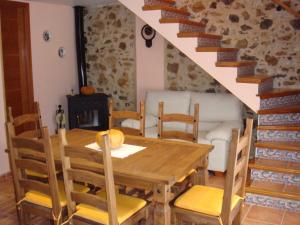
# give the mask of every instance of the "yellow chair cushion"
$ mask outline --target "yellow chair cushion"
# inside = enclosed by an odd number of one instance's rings
[[[183,194],[176,200],[174,205],[180,208],[197,212],[213,216],[220,216],[221,214],[223,198],[224,190],[222,189],[205,186],[198,185],[194,185],[196,186],[191,187],[188,191]],[[233,209],[237,204],[240,200],[244,199],[236,195],[232,198],[232,202],[231,209]]]
[[[48,178],[48,175],[46,174],[41,173],[30,170],[25,170],[26,174],[27,175],[33,177],[44,178],[44,179]],[[60,171],[56,171],[56,174],[60,173]]]
[[[146,205],[146,201],[145,200],[129,196],[120,194],[116,194],[117,211],[118,221],[119,225],[125,221],[141,209]],[[89,205],[84,204],[80,204],[76,206],[76,211],[75,215],[90,220],[98,222],[98,223],[108,225],[109,223],[109,217],[107,212],[91,206]],[[97,193],[98,196],[106,200],[106,193],[105,191],[101,191]]]
[[[184,181],[187,177],[187,176],[184,176],[182,177],[176,182],[180,183]],[[189,176],[195,172],[197,171],[194,169],[193,169],[189,172],[188,177]]]
[[[25,195],[25,196],[24,200],[28,202],[42,206],[49,208],[52,208],[52,201],[50,196],[39,192],[37,191],[28,191]],[[63,207],[67,205],[66,196],[65,192],[64,185],[63,181],[58,181],[59,195],[60,203],[61,207]],[[74,184],[74,189],[79,192],[88,192],[89,190],[89,188],[82,185],[76,184]]]

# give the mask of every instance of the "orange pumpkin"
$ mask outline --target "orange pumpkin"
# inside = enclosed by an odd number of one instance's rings
[[[84,86],[82,87],[81,87],[80,91],[82,95],[91,95],[95,93],[95,91],[94,87],[90,86]]]
[[[114,129],[110,129],[110,130],[98,132],[96,136],[96,142],[100,147],[102,144],[103,140],[102,136],[106,134],[108,134],[110,145],[111,148],[117,148],[122,146],[124,142],[124,135],[122,131]]]

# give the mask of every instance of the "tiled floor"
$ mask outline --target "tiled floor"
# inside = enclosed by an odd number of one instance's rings
[[[293,213],[276,209],[267,208],[256,206],[245,205],[243,212],[243,220],[242,225],[300,225],[300,213]],[[1,193],[0,196],[0,225],[16,225],[18,224],[16,216],[15,204],[13,188],[11,179],[7,179],[0,182]],[[224,182],[224,178],[220,177],[210,177],[209,185],[217,187],[223,187]],[[34,224],[48,225],[49,223],[42,221],[38,221]]]
[[[252,205],[245,205],[243,212],[243,220],[242,225],[300,225],[300,213],[294,213],[281,210],[277,209],[268,208]],[[280,184],[276,184],[268,182],[263,183],[259,183],[259,186],[272,188],[273,190],[292,189],[292,186],[285,186]],[[209,180],[209,185],[212,186],[223,188],[224,182],[224,177],[219,177],[211,176]],[[295,192],[299,192],[299,188],[295,188]]]

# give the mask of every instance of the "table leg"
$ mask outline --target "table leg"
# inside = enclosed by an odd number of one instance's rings
[[[194,175],[194,179],[193,183],[197,185],[198,184],[203,185],[207,185],[208,181],[208,169],[207,171],[208,163],[208,156],[206,157],[205,158],[200,166],[197,170],[196,174]]]
[[[197,183],[197,184],[206,185],[207,185],[208,181],[208,172],[207,168],[202,168],[198,171],[197,178],[198,176]]]
[[[169,204],[169,203],[172,199],[171,198],[171,190],[169,186],[167,185],[156,185],[153,192],[154,193],[153,197],[154,209],[154,224],[157,225],[171,225],[171,210]]]

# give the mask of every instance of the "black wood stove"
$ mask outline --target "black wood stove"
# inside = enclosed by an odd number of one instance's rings
[[[71,96],[67,96],[68,101],[69,125],[70,129],[76,128],[94,130],[108,130],[108,97],[106,94],[98,93],[88,96],[81,95]]]
[[[108,95],[101,93],[97,93],[95,94],[86,96],[84,95],[67,96],[68,104],[69,129],[77,128],[93,130],[108,130]],[[74,6],[75,14],[75,26],[76,40],[77,62],[78,75],[79,85],[79,91],[83,86],[87,86],[86,64],[85,53],[84,30],[84,24],[83,20],[84,14],[84,7],[80,6]]]

